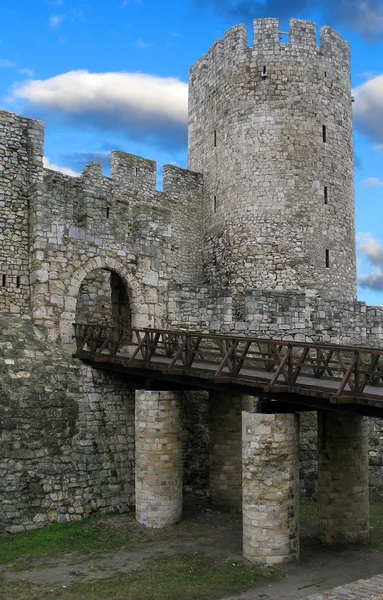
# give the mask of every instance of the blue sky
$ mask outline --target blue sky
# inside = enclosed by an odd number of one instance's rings
[[[87,162],[101,160],[107,175],[110,149],[118,149],[157,160],[158,164],[171,163],[186,166],[186,105],[188,68],[230,27],[239,23],[246,23],[251,32],[251,19],[268,16],[280,17],[280,30],[288,31],[288,18],[293,17],[315,20],[318,26],[331,25],[350,43],[352,52],[352,82],[355,98],[354,108],[356,225],[358,236],[358,270],[360,281],[358,298],[370,304],[383,304],[383,0],[263,0],[259,2],[251,0],[95,0],[86,3],[74,0],[18,0],[13,3],[5,0],[0,9],[0,108],[44,120],[46,125],[45,164],[78,174]]]

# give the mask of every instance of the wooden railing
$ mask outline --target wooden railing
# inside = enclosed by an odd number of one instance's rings
[[[266,392],[306,393],[329,398],[331,402],[355,402],[359,400],[374,400],[383,402],[383,349],[321,344],[228,335],[215,335],[189,331],[178,331],[154,329],[140,329],[118,330],[96,325],[75,323],[74,327],[77,350],[74,356],[96,362],[119,363],[127,369],[133,367],[152,368],[168,375],[184,375],[210,379],[217,383],[232,382],[260,387]]]

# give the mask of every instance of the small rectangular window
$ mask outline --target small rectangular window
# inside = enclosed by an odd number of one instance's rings
[[[135,167],[135,175],[137,178],[139,170],[138,167]]]
[[[110,212],[110,208],[108,206],[106,209],[106,218],[109,219]]]
[[[326,125],[323,125],[322,128],[322,132],[323,142],[326,142],[327,140],[327,136]]]
[[[213,207],[214,213],[218,212],[217,211],[217,198],[218,197],[214,196]]]
[[[217,134],[216,130],[214,130],[213,137],[214,143],[214,147],[218,146],[217,145]]]
[[[328,203],[328,187],[326,186],[324,186],[324,204],[327,205]]]
[[[2,287],[6,287],[6,276],[4,273],[2,276]]]
[[[330,266],[330,262],[329,249],[326,249],[326,268],[329,268]]]
[[[17,276],[16,279],[16,287],[19,288],[20,288],[20,276]]]

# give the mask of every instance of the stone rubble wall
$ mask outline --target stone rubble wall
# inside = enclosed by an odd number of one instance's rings
[[[70,358],[57,347],[38,338],[30,320],[0,316],[2,334],[0,345],[0,428],[1,432],[0,451],[0,530],[12,532],[38,527],[53,521],[63,522],[82,518],[94,512],[121,512],[134,508],[134,393],[123,379],[116,375],[93,370]]]
[[[248,292],[243,299],[237,297],[231,288],[213,288],[190,286],[170,285],[168,292],[168,325],[174,329],[194,329],[202,331],[211,331],[220,334],[252,335],[256,337],[299,341],[329,343],[348,345],[358,345],[379,348],[383,347],[383,308],[367,305],[363,302],[353,301],[337,302],[308,297],[304,293],[255,290]]]
[[[209,427],[209,392],[205,391],[182,392],[181,399],[182,437],[183,483],[183,490],[184,498],[191,496],[201,500],[206,500],[209,495],[209,444],[210,440]]]
[[[76,520],[94,513],[125,512],[135,510],[135,456],[134,391],[125,379],[117,374],[92,369],[69,357],[58,345],[46,342],[28,317],[14,317],[0,314],[1,339],[0,344],[0,531],[15,532],[39,527],[51,522]],[[180,392],[182,425],[183,481],[184,495],[205,500],[208,496],[209,442],[209,405],[207,392]]]
[[[112,312],[112,302],[110,281],[111,273],[105,270],[97,269],[86,276],[81,284],[76,307],[76,323],[88,323],[111,326],[113,325]]]

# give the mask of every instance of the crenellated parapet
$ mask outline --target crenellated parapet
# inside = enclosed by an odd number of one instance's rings
[[[290,19],[289,32],[280,32],[279,27],[279,20],[271,18],[254,19],[253,26],[253,43],[249,46],[247,42],[248,31],[245,25],[237,25],[227,31],[223,39],[218,39],[211,47],[190,69],[190,78],[208,82],[214,75],[243,61],[263,59],[278,62],[289,60],[294,60],[298,62],[310,61],[323,68],[333,68],[341,71],[345,77],[349,77],[350,52],[348,43],[343,41],[339,33],[327,26],[320,28],[320,45],[317,44],[317,30],[314,22],[296,19]]]

